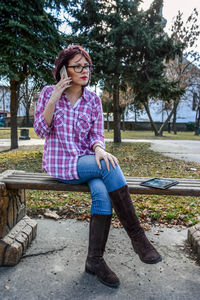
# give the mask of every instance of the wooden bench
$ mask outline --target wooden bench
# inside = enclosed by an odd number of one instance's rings
[[[61,183],[44,173],[31,173],[20,171],[8,170],[0,175],[0,266],[16,265],[32,240],[35,238],[37,229],[37,222],[26,215],[26,189],[41,190],[71,191],[76,192],[89,192],[89,188],[87,184],[73,185]],[[126,178],[130,193],[135,194],[164,195],[187,196],[200,196],[200,179],[175,179],[179,181],[178,185],[170,187],[169,189],[164,190],[144,187],[140,185],[141,182],[151,178],[141,177],[126,177]]]

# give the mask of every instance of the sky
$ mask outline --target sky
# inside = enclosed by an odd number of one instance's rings
[[[183,13],[185,17],[188,17],[191,13],[194,8],[197,8],[200,14],[200,1],[198,0],[163,0],[164,5],[163,8],[163,16],[167,19],[169,24],[170,24],[174,16],[176,16],[179,9]],[[143,0],[142,8],[147,9],[153,1],[154,0]]]
[[[199,25],[200,23],[200,0],[163,0],[163,17],[167,20],[166,29],[168,31],[172,24],[173,20],[173,19],[177,14],[179,10],[183,13],[183,20],[186,20],[192,12],[195,7],[198,10],[199,14]],[[142,6],[144,9],[148,9],[153,0],[143,0],[143,2]],[[199,48],[200,46],[200,41],[199,43]]]

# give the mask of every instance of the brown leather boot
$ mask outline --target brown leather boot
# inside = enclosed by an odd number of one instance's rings
[[[119,189],[109,193],[113,206],[118,217],[123,226],[130,238],[134,249],[137,254],[138,254],[141,261],[148,264],[154,264],[160,262],[162,259],[161,255],[157,251],[149,241],[146,236],[144,231],[140,224],[137,216],[136,215],[128,189],[128,185],[126,185]]]
[[[85,271],[91,274],[96,275],[101,282],[106,285],[114,288],[118,287],[120,283],[118,278],[114,272],[109,268],[103,258],[103,254],[105,250],[105,246],[107,241],[108,236],[111,222],[112,215],[92,215],[90,222],[89,239],[89,243],[88,254],[85,267]]]

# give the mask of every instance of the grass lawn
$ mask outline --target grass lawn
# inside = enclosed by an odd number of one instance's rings
[[[169,133],[166,131],[163,132],[163,136],[161,137],[157,137],[155,136],[153,131],[121,131],[121,135],[122,139],[157,139],[157,140],[161,139],[165,140],[166,139],[170,139],[189,140],[199,140],[200,142],[200,135],[195,137],[194,132],[177,132],[176,136],[173,132]],[[105,138],[113,138],[113,130],[112,130],[109,132],[108,133],[106,129],[105,131]]]
[[[200,142],[200,135],[195,137],[194,132],[179,132],[175,135],[174,136],[173,132],[169,133],[166,131],[163,132],[163,136],[161,137],[155,137],[154,132],[152,131],[121,131],[121,135],[123,139],[171,139],[190,140],[199,140]],[[0,128],[0,139],[9,139],[10,137],[10,129],[8,128]],[[39,138],[34,131],[33,128],[29,128],[29,134],[30,138]],[[105,138],[113,138],[113,130],[109,131],[105,130]],[[18,136],[20,136],[20,129],[18,129]]]
[[[10,129],[8,128],[4,128],[0,127],[0,139],[10,139]],[[38,137],[34,131],[34,129],[32,128],[28,128],[29,130],[29,134],[30,138],[41,138],[39,137]],[[18,128],[18,137],[20,136],[20,129],[22,129],[24,128],[20,128],[19,130]]]
[[[113,143],[107,143],[106,146],[107,151],[111,152],[118,158],[120,165],[125,175],[130,176],[159,177],[192,178],[200,178],[200,165],[196,163],[182,161],[166,157],[158,153],[151,150],[148,143],[124,143],[121,145],[116,145]],[[148,230],[148,224],[157,223],[167,224],[167,226],[180,225],[189,226],[199,222],[200,210],[200,199],[196,197],[158,196],[142,195],[131,195],[138,215]],[[90,212],[90,195],[83,193],[70,193],[42,191],[27,191],[27,205],[30,214],[35,215],[39,214],[43,215],[46,209],[51,209],[56,211],[62,218],[69,218],[88,219]],[[25,147],[17,150],[4,153],[0,153],[0,173],[8,169],[15,169],[36,172],[41,172],[42,148],[37,146],[29,149]]]

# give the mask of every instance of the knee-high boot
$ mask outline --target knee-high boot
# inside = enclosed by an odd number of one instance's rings
[[[112,204],[119,219],[131,240],[133,248],[138,255],[142,262],[150,264],[158,263],[162,260],[161,256],[153,246],[147,238],[143,229],[140,224],[137,216],[136,215],[128,189],[128,185],[126,185],[119,189],[109,193],[111,200]]]
[[[112,215],[91,215],[89,234],[89,243],[88,254],[85,267],[85,271],[91,274],[96,275],[101,282],[106,285],[112,287],[118,287],[120,283],[118,278],[114,272],[108,267],[103,257],[108,236],[111,222]]]

